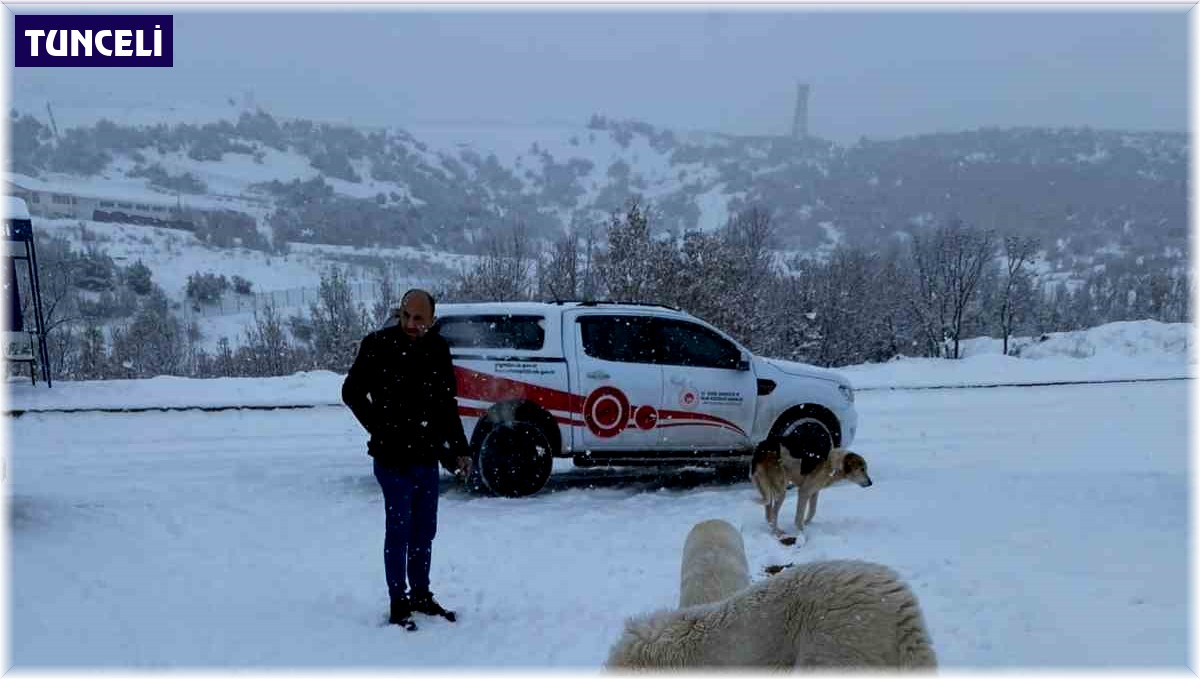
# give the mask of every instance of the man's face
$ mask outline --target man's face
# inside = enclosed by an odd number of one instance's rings
[[[408,296],[401,308],[400,323],[405,333],[413,340],[422,338],[427,332],[433,321],[433,316],[429,301],[424,295],[415,293]]]

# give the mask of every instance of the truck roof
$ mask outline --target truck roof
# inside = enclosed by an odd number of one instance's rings
[[[13,219],[30,220],[31,217],[26,204],[23,199],[11,196],[4,196],[3,211],[3,218],[9,220]]]
[[[440,316],[444,313],[451,315],[474,314],[528,314],[547,315],[574,308],[621,309],[632,309],[661,312],[666,312],[670,315],[687,316],[685,312],[677,308],[664,305],[604,301],[524,302],[483,302],[438,304],[436,313]]]

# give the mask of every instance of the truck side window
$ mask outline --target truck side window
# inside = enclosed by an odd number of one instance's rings
[[[437,325],[439,333],[452,348],[472,348],[538,350],[543,348],[545,337],[545,322],[543,316],[487,314],[488,315],[448,316],[440,318]]]
[[[649,317],[632,315],[590,315],[579,318],[582,343],[586,355],[602,360],[631,363],[657,363],[661,352],[651,333]]]
[[[733,344],[708,328],[690,322],[672,319],[655,319],[656,330],[661,339],[662,357],[661,363],[680,366],[727,369],[736,369],[741,359],[741,351]]]

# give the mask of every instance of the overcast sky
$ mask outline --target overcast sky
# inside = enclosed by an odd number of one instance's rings
[[[263,11],[200,10],[194,7],[139,7],[130,11],[174,14],[175,49],[172,69],[11,69],[14,107],[43,110],[47,99],[62,107],[93,101],[116,103],[216,104],[247,96],[272,114],[376,125],[435,120],[585,123],[592,113],[646,121],[662,127],[774,135],[789,132],[798,81],[811,84],[809,128],[812,135],[841,142],[991,126],[1036,125],[1183,131],[1188,127],[1187,5],[1162,11],[1009,9],[873,10],[798,8],[725,9],[691,8],[527,9],[446,8],[303,11],[299,6]],[[19,13],[46,13],[65,9],[21,7]]]

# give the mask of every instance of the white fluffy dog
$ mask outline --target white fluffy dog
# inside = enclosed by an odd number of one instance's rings
[[[713,519],[696,524],[689,533],[684,546],[681,565],[679,607],[685,607],[719,601],[749,586],[749,567],[741,534],[734,526],[723,520]]]
[[[935,669],[936,659],[916,596],[894,571],[882,565],[860,561],[838,560],[800,564],[717,602],[675,610],[661,611],[629,620],[623,634],[610,651],[607,666],[612,669],[741,667],[745,668],[894,669]]]

